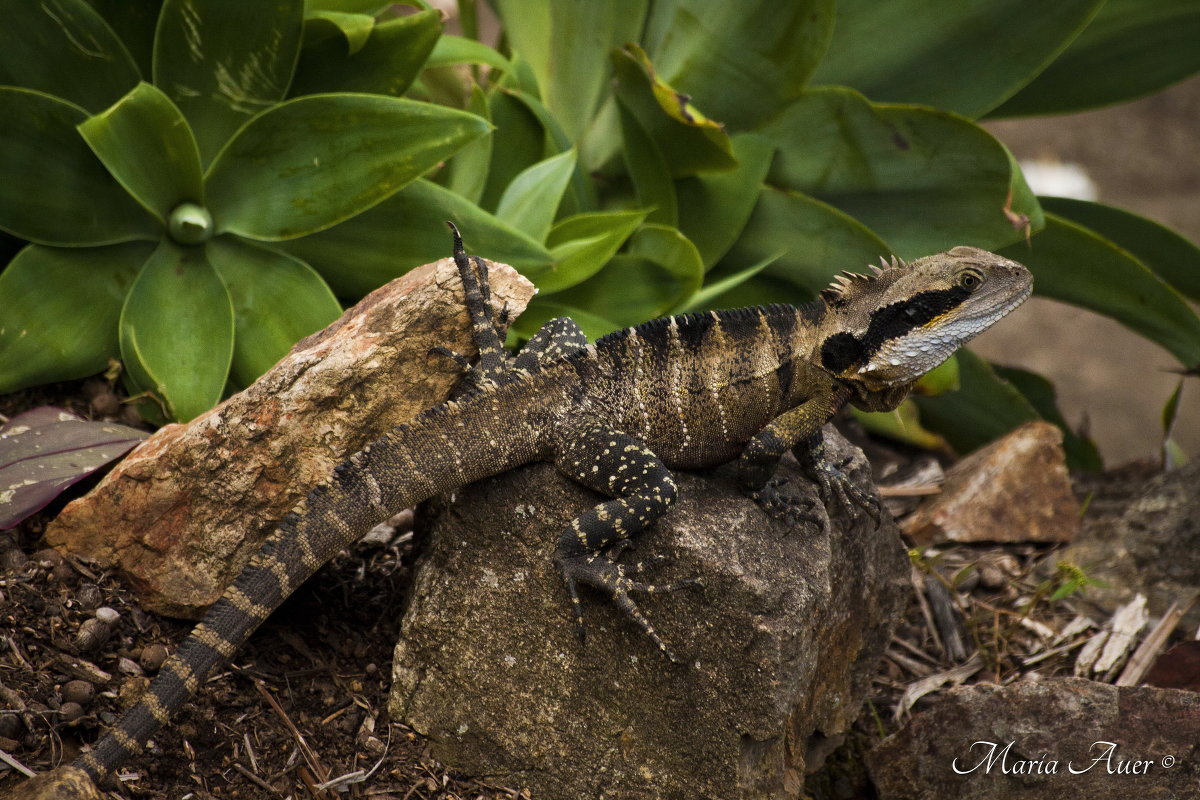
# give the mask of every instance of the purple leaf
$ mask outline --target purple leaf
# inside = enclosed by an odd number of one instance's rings
[[[71,485],[126,453],[149,435],[136,429],[113,423],[88,421],[69,411],[51,406],[43,406],[18,415],[0,428],[0,529],[10,528],[44,507]]]

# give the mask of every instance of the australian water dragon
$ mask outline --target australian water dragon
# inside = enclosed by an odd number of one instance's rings
[[[705,467],[738,459],[738,482],[769,512],[798,519],[807,513],[771,480],[778,460],[791,448],[821,488],[823,499],[877,512],[874,498],[862,495],[823,454],[821,428],[847,402],[871,411],[895,408],[914,381],[1021,303],[1031,291],[1032,275],[1017,263],[978,249],[961,247],[906,264],[895,260],[865,276],[845,273],[810,306],[775,305],[671,317],[610,334],[589,346],[576,323],[566,318],[549,321],[515,357],[505,352],[488,301],[487,266],[466,256],[456,230],[454,251],[479,352],[475,366],[451,353],[468,371],[463,394],[392,430],[341,464],[289,514],[165,665],[139,702],[76,765],[98,780],[117,768],[151,736],[293,591],[333,556],[401,508],[531,461],[551,461],[567,476],[609,497],[565,526],[555,552],[581,633],[580,583],[609,596],[670,658],[675,657],[637,607],[630,593],[671,590],[690,582],[659,586],[637,582],[615,558],[629,538],[666,512],[677,495],[671,470]]]

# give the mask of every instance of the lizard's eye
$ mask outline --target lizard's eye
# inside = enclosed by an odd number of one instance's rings
[[[969,292],[975,291],[983,282],[983,276],[975,270],[967,270],[960,274],[957,281],[958,285]]]

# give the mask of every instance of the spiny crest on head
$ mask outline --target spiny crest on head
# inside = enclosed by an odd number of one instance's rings
[[[905,262],[892,254],[890,261],[880,256],[880,266],[867,265],[871,274],[867,275],[845,271],[833,277],[831,284],[820,292],[820,296],[825,302],[827,306],[834,307],[843,305],[852,299],[868,291],[875,281],[888,271],[906,266]]]

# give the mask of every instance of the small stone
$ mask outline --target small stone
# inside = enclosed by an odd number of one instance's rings
[[[1073,493],[1066,467],[1061,431],[1050,422],[1034,421],[1023,425],[996,441],[972,453],[948,470],[942,492],[930,498],[900,524],[904,533],[917,545],[947,541],[964,542],[1071,542],[1080,527],[1079,504]]]
[[[65,562],[62,554],[55,550],[50,548],[45,548],[34,553],[31,557],[32,560],[42,565],[53,568]]]
[[[0,736],[12,739],[17,739],[24,733],[24,725],[19,715],[15,713],[0,713]]]
[[[60,719],[67,722],[72,722],[78,719],[84,715],[84,711],[83,706],[76,702],[64,702],[59,709]]]
[[[101,800],[101,794],[84,771],[74,766],[64,766],[41,774],[15,786],[6,797],[10,800]]]
[[[75,636],[73,643],[75,648],[80,652],[90,652],[100,647],[109,637],[111,633],[110,626],[98,618],[89,618],[82,623]]]
[[[127,657],[121,657],[118,661],[118,670],[124,674],[141,677],[145,674],[143,669],[138,663]]]
[[[93,685],[86,681],[76,679],[68,682],[62,686],[61,694],[65,702],[73,702],[85,706],[91,702],[95,693],[95,689]]]
[[[67,583],[72,581],[77,578],[77,573],[68,563],[64,562],[54,566],[50,572],[50,579],[55,582],[62,583]]]
[[[152,673],[157,673],[169,655],[167,647],[161,644],[152,644],[144,647],[139,657],[139,662],[146,671]]]
[[[103,606],[96,609],[94,615],[97,619],[110,625],[115,623],[120,617],[120,613],[111,607]]]
[[[84,583],[77,590],[75,596],[75,600],[81,610],[90,611],[97,608],[103,600],[103,596],[99,587],[91,583]]]

